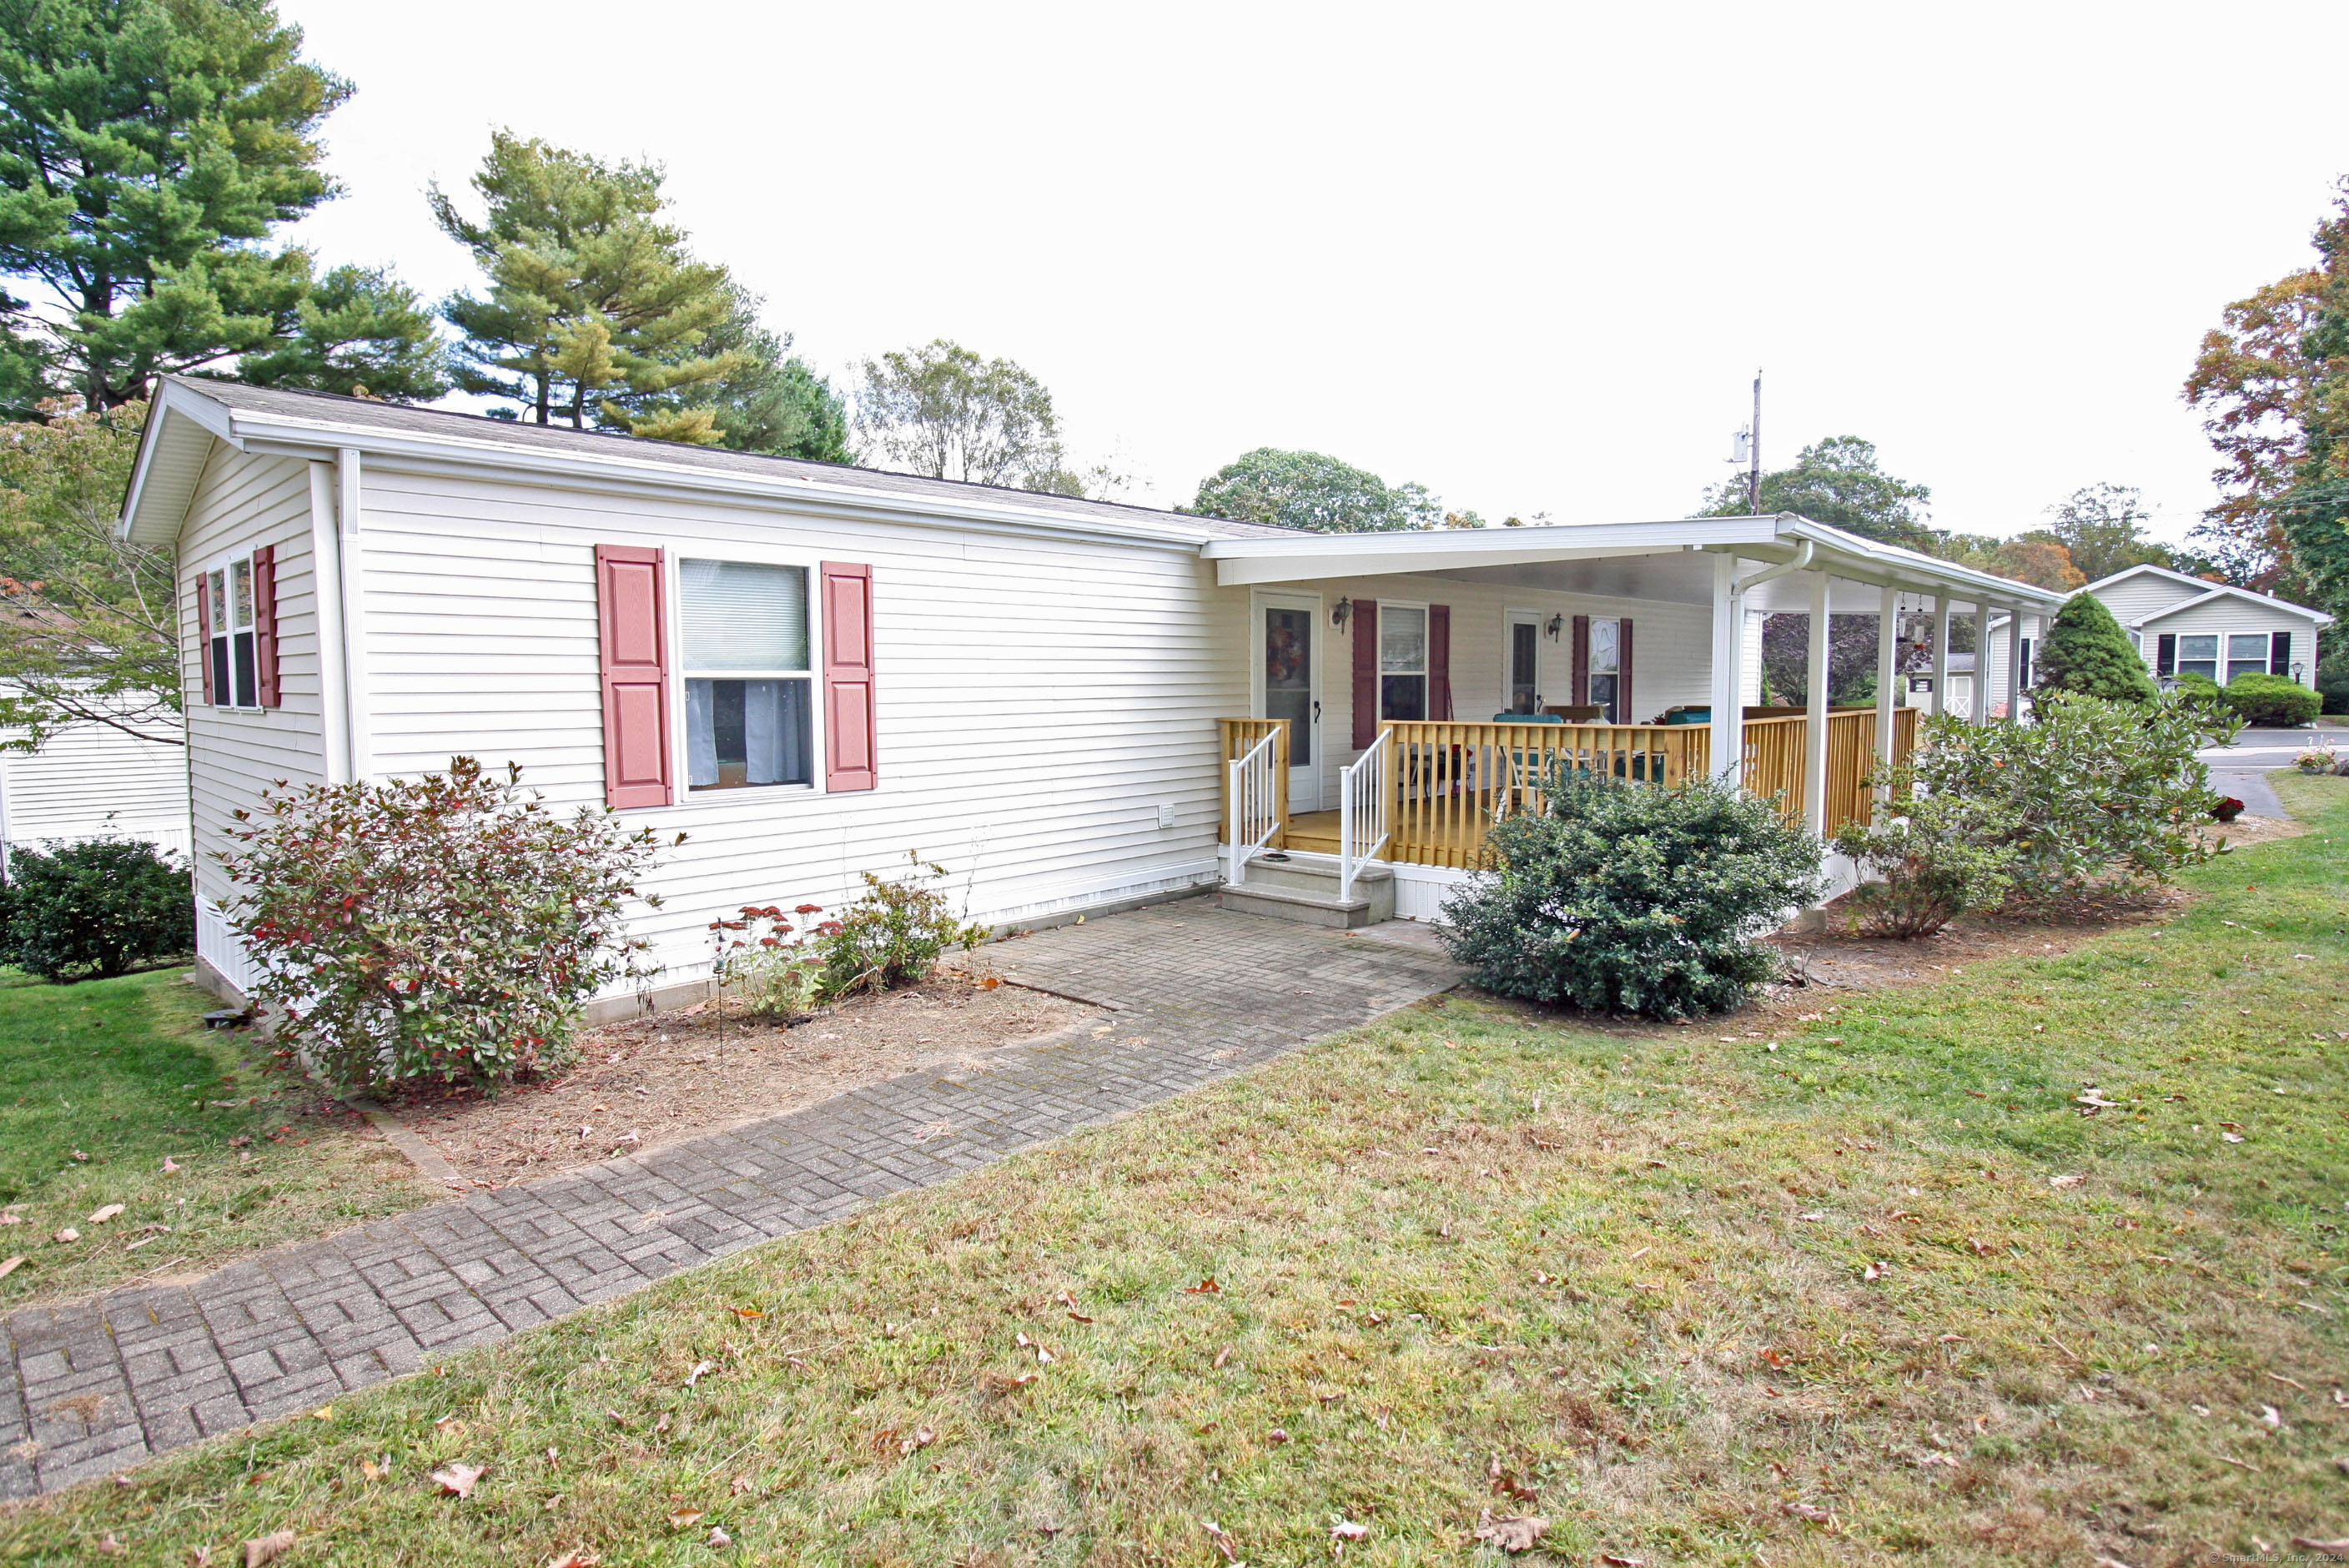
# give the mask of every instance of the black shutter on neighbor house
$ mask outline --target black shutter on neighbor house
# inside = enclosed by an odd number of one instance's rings
[[[2157,648],[2156,673],[2158,676],[2169,676],[2174,675],[2176,667],[2177,635],[2165,634],[2158,636]]]
[[[1353,748],[1359,752],[1373,744],[1379,732],[1378,617],[1375,601],[1355,600],[1351,613],[1352,645],[1351,679],[1351,735]]]
[[[2271,633],[2269,670],[2271,675],[2290,676],[2291,672],[2292,634],[2289,632]]]

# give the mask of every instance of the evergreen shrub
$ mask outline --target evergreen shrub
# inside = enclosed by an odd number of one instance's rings
[[[2308,724],[2319,716],[2323,704],[2322,694],[2285,676],[2271,674],[2247,672],[2233,678],[2221,692],[2227,707],[2248,726],[2258,727],[2294,727]]]
[[[0,958],[46,980],[59,981],[120,975],[140,963],[189,953],[194,946],[192,892],[189,867],[145,841],[103,838],[40,851],[27,848],[11,851],[6,887],[0,891]]]
[[[1446,899],[1442,940],[1486,991],[1599,1013],[1676,1019],[1733,1007],[1776,971],[1776,954],[1757,940],[1820,892],[1821,845],[1783,820],[1774,803],[1749,798],[1711,778],[1671,789],[1605,779],[1560,766],[1547,785],[1547,811],[1506,818],[1489,835],[1493,865]]]
[[[1867,878],[1843,901],[1858,929],[1869,934],[1905,940],[1931,934],[1970,908],[1996,906],[2009,894],[2019,858],[2017,823],[2003,802],[1915,792],[1909,769],[1878,776],[1890,780],[1900,815],[1881,809],[1873,825],[1847,824],[1835,837],[1835,847],[1854,861]]]
[[[2158,694],[2143,658],[2106,606],[2093,595],[2080,592],[2067,600],[2045,632],[2037,655],[2033,691],[2071,693],[2117,702],[2151,704]]]

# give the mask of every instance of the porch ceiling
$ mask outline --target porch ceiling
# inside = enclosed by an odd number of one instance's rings
[[[1226,586],[1410,573],[1576,593],[1702,605],[1713,600],[1714,555],[1733,553],[1742,577],[1792,559],[1805,542],[1813,548],[1812,567],[1829,573],[1833,612],[1874,612],[1883,585],[1917,594],[1947,594],[1962,606],[2021,607],[2026,613],[2053,611],[2065,595],[1868,540],[1789,514],[1768,517],[1686,519],[1648,522],[1361,534],[1306,534],[1212,541],[1202,548]],[[1753,586],[1747,608],[1764,612],[1808,609],[1808,573],[1796,572]]]

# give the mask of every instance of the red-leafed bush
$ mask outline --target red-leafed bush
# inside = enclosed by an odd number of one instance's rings
[[[280,1008],[324,1068],[355,1086],[425,1078],[495,1084],[562,1064],[585,1002],[613,980],[649,976],[622,918],[636,892],[656,852],[651,830],[628,831],[610,810],[585,807],[567,818],[520,787],[518,767],[502,780],[486,776],[477,759],[457,757],[444,774],[269,792],[259,813],[237,812],[236,849],[218,857],[237,884],[226,909],[264,971],[255,999]]]

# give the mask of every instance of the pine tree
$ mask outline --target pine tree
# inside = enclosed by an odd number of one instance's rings
[[[453,294],[442,305],[442,315],[463,334],[454,377],[460,388],[522,404],[523,418],[585,428],[589,421],[660,438],[710,445],[723,437],[715,407],[688,401],[694,391],[749,372],[757,361],[746,348],[710,348],[709,340],[728,321],[736,297],[726,268],[691,257],[682,230],[663,220],[662,170],[629,161],[613,164],[501,129],[471,184],[486,211],[475,222],[436,187],[429,196],[441,230],[471,250],[489,280],[486,295]]]
[[[2036,690],[2075,693],[2121,702],[2151,703],[2158,696],[2143,660],[2105,603],[2085,593],[2074,594],[2058,613],[2043,639],[2038,655]]]
[[[225,370],[240,355],[271,356],[301,339],[315,280],[313,257],[298,248],[270,253],[256,243],[338,193],[321,168],[320,125],[351,94],[349,84],[301,57],[301,29],[280,23],[269,0],[47,0],[0,6],[0,273],[42,284],[59,308],[46,352],[65,387],[100,411],[147,397],[155,376],[206,366]],[[437,396],[437,350],[400,325],[398,297],[369,301],[366,314],[394,317],[388,338],[347,337],[336,356],[368,382]],[[305,385],[303,364],[281,360],[274,370],[281,385]],[[381,290],[382,274],[355,272],[341,278],[354,291]],[[8,372],[19,380],[27,360],[10,345]]]

